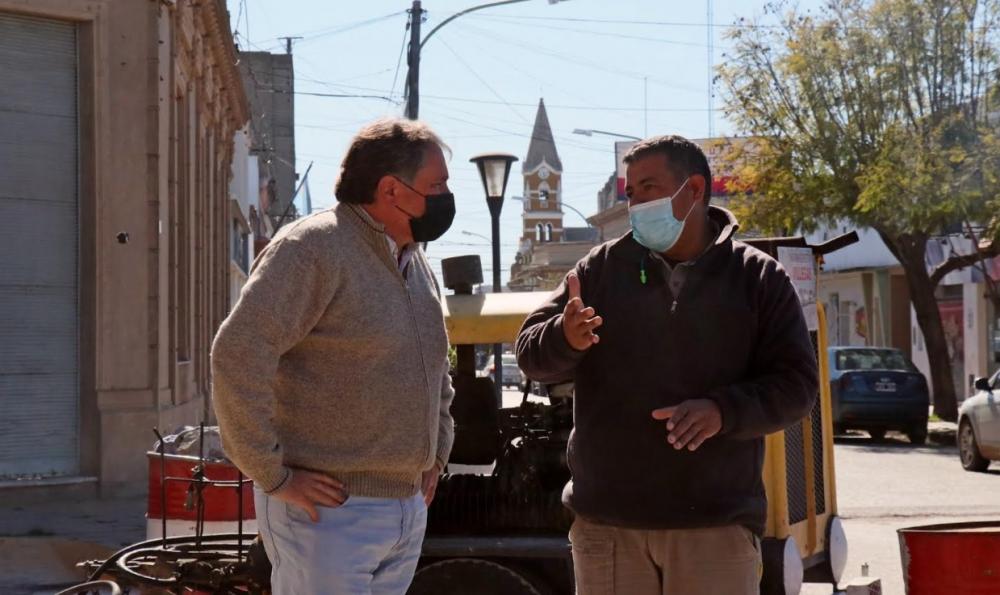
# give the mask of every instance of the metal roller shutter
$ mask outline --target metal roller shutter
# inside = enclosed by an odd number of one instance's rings
[[[76,28],[72,23],[0,14],[0,478],[77,474],[78,470],[79,412],[78,229],[78,176],[77,47]]]

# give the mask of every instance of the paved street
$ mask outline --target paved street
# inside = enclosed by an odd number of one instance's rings
[[[844,519],[849,545],[847,579],[860,576],[861,564],[868,563],[870,575],[882,578],[883,594],[900,595],[904,592],[897,534],[899,528],[939,523],[981,520],[1000,520],[1000,464],[994,464],[989,473],[968,473],[961,468],[956,447],[930,444],[924,447],[912,447],[903,436],[891,434],[885,444],[874,444],[860,433],[855,436],[838,438],[836,446],[837,484],[839,510]],[[806,595],[817,595],[830,592],[829,586],[809,585],[802,591]]]

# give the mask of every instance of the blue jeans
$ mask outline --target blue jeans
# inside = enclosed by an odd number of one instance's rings
[[[395,499],[352,496],[338,508],[316,507],[320,514],[319,522],[313,523],[305,510],[255,490],[256,517],[265,548],[272,565],[271,586],[273,595],[404,595],[411,583],[420,554],[426,526],[427,509],[421,492],[410,498]]]

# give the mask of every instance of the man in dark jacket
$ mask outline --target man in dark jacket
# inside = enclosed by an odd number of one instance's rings
[[[575,381],[574,428],[567,451],[572,477],[563,494],[564,503],[577,514],[570,532],[579,594],[757,594],[761,569],[760,542],[768,510],[762,476],[764,436],[801,420],[811,410],[818,393],[817,364],[798,298],[787,274],[773,258],[732,238],[738,226],[730,212],[710,205],[711,171],[700,147],[681,137],[663,136],[638,142],[625,157],[632,233],[597,247],[575,266],[548,302],[527,318],[517,340],[518,363],[530,378],[546,382]]]

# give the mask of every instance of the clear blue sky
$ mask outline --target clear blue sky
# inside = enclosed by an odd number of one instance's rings
[[[707,0],[688,2],[658,0],[569,0],[552,5],[546,0],[531,0],[462,16],[439,30],[422,51],[420,116],[440,134],[454,151],[449,167],[458,210],[453,229],[427,249],[436,269],[442,257],[475,253],[482,255],[485,279],[490,279],[491,253],[487,241],[461,231],[490,236],[490,220],[478,174],[468,157],[491,150],[525,156],[539,97],[544,97],[564,170],[564,202],[589,215],[596,211],[596,194],[614,168],[613,137],[572,135],[574,128],[598,129],[636,136],[671,133],[697,138],[709,136],[709,34],[714,39],[714,64],[724,59],[726,26],[738,19],[760,12],[763,1],[715,0],[713,28],[707,27]],[[313,0],[227,0],[240,48],[284,52],[283,36],[303,36],[293,46],[296,92],[389,96],[394,102],[368,98],[326,98],[300,94],[295,97],[297,171],[315,163],[309,180],[314,206],[333,205],[333,188],[341,158],[353,134],[363,124],[381,116],[403,114],[402,90],[406,72],[404,40],[409,2],[402,0],[341,1]],[[501,220],[501,266],[505,282],[521,232],[521,203],[507,200]],[[481,0],[425,0],[424,34],[453,13],[486,2]],[[507,196],[521,194],[520,167],[515,163]],[[714,120],[716,136],[733,132],[717,110]],[[586,226],[579,216],[566,209],[566,226]]]

